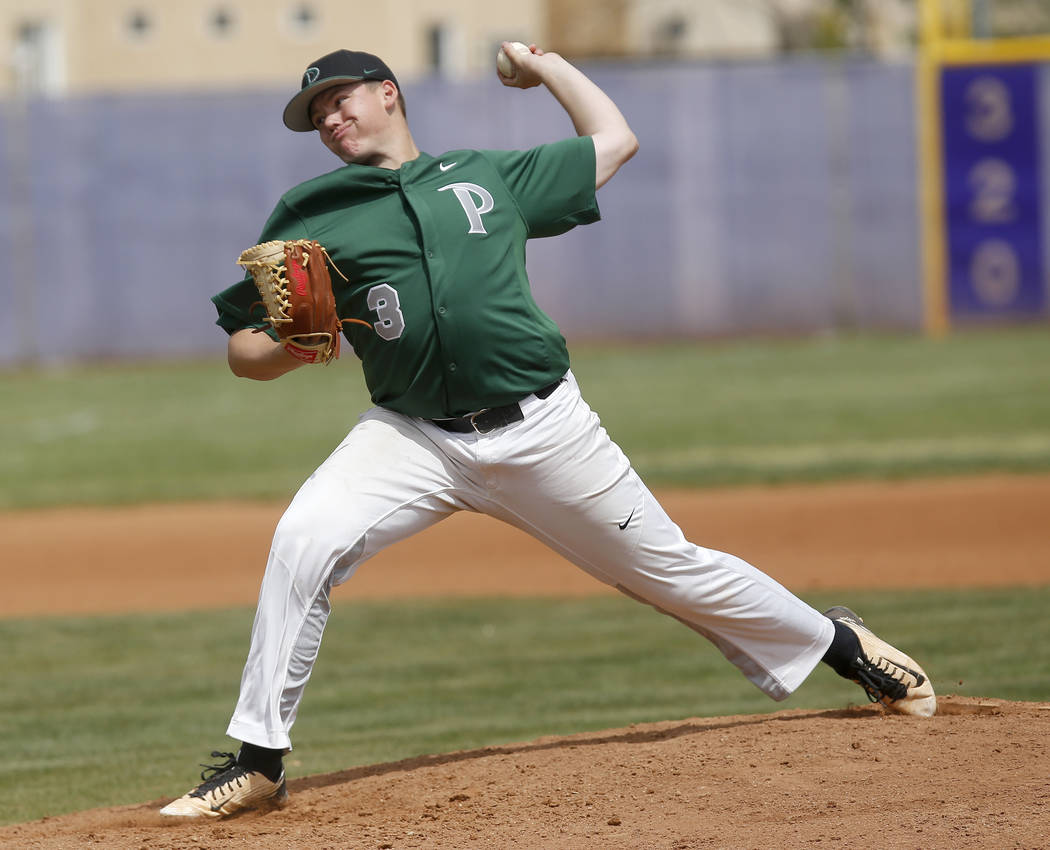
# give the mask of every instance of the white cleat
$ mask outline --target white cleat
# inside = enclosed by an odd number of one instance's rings
[[[200,817],[220,818],[229,816],[243,810],[260,808],[266,805],[280,805],[288,798],[284,772],[275,783],[259,772],[247,769],[237,764],[233,753],[212,752],[213,757],[228,757],[224,764],[207,766],[201,776],[203,782],[185,795],[175,800],[160,810],[160,814],[165,816],[195,818]],[[212,775],[206,778],[208,771]]]
[[[838,606],[825,611],[825,616],[850,628],[859,639],[862,655],[854,660],[850,678],[863,688],[872,702],[877,702],[893,712],[922,717],[932,717],[936,711],[936,699],[930,679],[915,661],[874,634],[857,614],[845,607]]]

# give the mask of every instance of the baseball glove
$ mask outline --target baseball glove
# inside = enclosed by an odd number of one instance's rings
[[[300,239],[288,241],[277,240],[258,244],[242,252],[237,262],[250,273],[262,298],[262,304],[266,311],[266,320],[275,331],[286,350],[293,356],[306,363],[327,363],[339,356],[341,328],[327,265],[331,261],[325,249],[316,241]]]

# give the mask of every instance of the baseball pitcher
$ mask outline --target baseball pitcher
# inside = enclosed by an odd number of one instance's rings
[[[577,135],[524,151],[459,149],[432,156],[418,149],[409,128],[402,89],[384,61],[367,53],[339,49],[311,63],[282,117],[290,130],[314,133],[345,165],[287,191],[265,223],[258,244],[241,253],[245,278],[214,297],[219,325],[229,333],[228,360],[235,375],[262,381],[336,358],[342,336],[360,360],[373,405],[299,490],[276,528],[261,587],[251,643],[228,735],[243,743],[237,753],[215,753],[198,786],[161,810],[167,816],[218,817],[286,799],[283,758],[330,610],[330,591],[381,550],[463,509],[487,514],[529,533],[599,580],[674,617],[708,639],[755,685],[776,701],[794,692],[822,659],[891,711],[927,717],[936,710],[932,684],[917,663],[873,634],[856,614],[842,607],[819,613],[744,560],[687,541],[583,400],[559,329],[532,299],[525,263],[526,240],[555,236],[599,220],[596,192],[636,153],[638,141],[616,105],[578,69],[556,53],[506,42],[498,63],[500,80],[510,89],[544,86],[570,116]]]

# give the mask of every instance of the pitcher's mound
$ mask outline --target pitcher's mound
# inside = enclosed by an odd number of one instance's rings
[[[23,848],[103,848],[165,850],[240,848],[291,850],[413,848],[561,850],[736,848],[803,848],[826,847],[935,848],[1044,847],[1050,827],[1050,782],[1047,778],[1047,743],[1050,739],[1050,705],[947,696],[941,698],[937,717],[927,720],[888,715],[874,705],[827,711],[790,710],[764,715],[687,719],[419,758],[292,780],[288,807],[215,822],[174,822],[155,813],[165,801],[82,813],[0,829],[0,846]]]

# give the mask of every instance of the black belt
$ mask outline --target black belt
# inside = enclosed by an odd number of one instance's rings
[[[476,432],[480,434],[485,434],[525,419],[518,402],[506,405],[485,409],[461,417],[446,419],[435,419],[429,420],[435,425],[449,432],[462,433]],[[546,399],[557,389],[564,379],[559,379],[553,383],[535,391],[534,395],[541,399]]]

